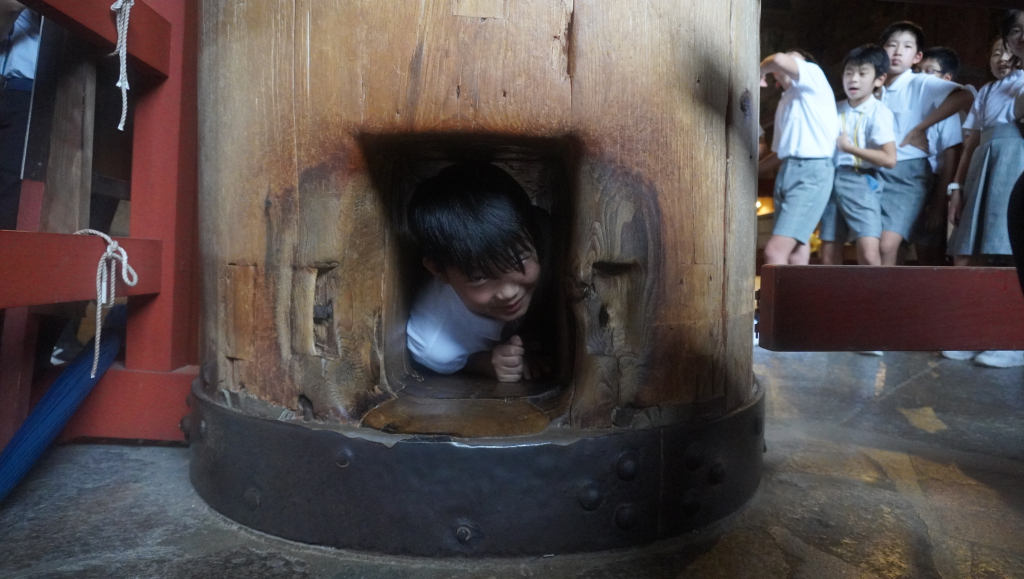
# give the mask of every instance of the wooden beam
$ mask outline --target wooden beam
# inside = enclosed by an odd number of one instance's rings
[[[63,430],[60,440],[65,441],[77,438],[112,438],[163,441],[181,441],[185,438],[178,424],[189,411],[186,401],[192,381],[198,377],[199,366],[186,366],[171,372],[148,372],[127,370],[119,361],[115,363],[102,378]]]
[[[110,10],[111,0],[20,0],[24,5],[104,50],[113,50],[117,39],[114,13]],[[128,45],[129,60],[138,72],[163,78],[169,75],[170,63],[171,24],[143,0],[136,0],[130,14]]]
[[[911,351],[965,350],[1024,350],[1024,298],[1014,268],[977,268],[764,266],[759,296],[759,343],[762,348],[775,351],[866,351],[870,350]]]
[[[103,240],[94,236],[13,231],[0,231],[0,290],[0,308],[37,305],[96,299],[96,273],[98,261],[107,246]],[[157,294],[161,291],[162,249],[163,244],[160,240],[125,238],[114,238],[128,253],[130,264],[138,274],[139,280],[137,286],[129,288],[119,281],[116,294],[123,296]]]
[[[904,3],[927,4],[961,6],[973,8],[1024,8],[1024,3],[1020,0],[883,0],[883,1]]]
[[[169,77],[158,86],[139,94],[136,101],[131,186],[131,235],[164,240],[163,261],[165,285],[157,297],[135,301],[130,308],[126,349],[126,365],[130,370],[169,371],[198,362],[198,314],[200,295],[198,291],[197,222],[198,104],[197,100],[198,0],[150,0],[152,7],[173,24],[171,67]]]

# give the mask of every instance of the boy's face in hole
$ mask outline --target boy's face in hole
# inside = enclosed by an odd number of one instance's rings
[[[849,64],[844,68],[843,82],[844,90],[848,98],[853,101],[858,101],[871,96],[876,88],[881,87],[885,79],[885,76],[877,76],[875,67],[870,64]]]
[[[920,73],[931,75],[944,80],[952,81],[952,75],[944,71],[940,62],[935,59],[930,58],[922,60],[918,66],[918,69]]]
[[[1001,39],[994,42],[990,58],[990,66],[992,74],[999,80],[1006,78],[1013,70],[1012,61],[1013,55]]]
[[[468,276],[454,267],[441,272],[430,262],[424,259],[424,264],[429,271],[444,283],[450,284],[465,306],[472,312],[504,322],[509,322],[524,316],[528,310],[540,275],[540,267],[536,252],[531,252],[523,258],[524,273],[514,270],[502,273],[496,278],[489,278],[480,274]]]
[[[890,58],[890,65],[889,76],[897,76],[910,69],[920,61],[922,57],[915,35],[909,32],[904,31],[895,33],[889,38],[884,47]]]

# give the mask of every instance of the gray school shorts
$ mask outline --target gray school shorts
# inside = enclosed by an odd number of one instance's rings
[[[894,169],[882,169],[879,173],[884,189],[881,200],[882,224],[883,231],[889,231],[899,234],[905,239],[909,239],[917,220],[928,200],[933,173],[927,159],[899,161]]]
[[[883,187],[877,176],[877,172],[871,169],[859,171],[850,166],[845,165],[836,168],[834,187],[828,204],[822,217],[820,237],[823,241],[838,241],[844,244],[846,241],[866,237],[880,238],[882,229],[881,212],[881,200]]]
[[[835,170],[832,158],[811,159],[787,158],[783,163],[775,182],[774,196],[775,214],[775,222],[773,234],[792,238],[803,244],[808,243],[824,211],[829,199],[834,180]]]

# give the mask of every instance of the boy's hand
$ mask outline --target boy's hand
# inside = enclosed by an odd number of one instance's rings
[[[839,150],[845,153],[850,153],[852,148],[853,148],[853,144],[848,135],[844,130],[840,135],[837,140],[837,146]]]
[[[766,74],[762,74],[760,78],[760,87],[763,88],[768,88],[767,76]]]
[[[506,343],[500,344],[493,349],[491,359],[495,372],[496,378],[501,382],[517,382],[523,378],[524,370],[523,357],[524,353],[523,342],[518,335],[511,337]]]
[[[927,153],[930,148],[927,132],[917,127],[916,127],[909,132],[904,140],[900,145],[900,147],[909,146],[907,145],[913,146]]]

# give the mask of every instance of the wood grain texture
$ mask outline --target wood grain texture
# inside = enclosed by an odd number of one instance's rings
[[[64,35],[59,60],[47,167],[42,212],[41,230],[54,233],[73,233],[88,226],[92,174],[93,138],[96,86],[96,64],[84,41],[70,35]]]
[[[474,156],[509,162],[535,157],[569,175],[551,210],[564,241],[557,272],[572,323],[569,423],[585,428],[611,427],[616,409],[673,406],[729,399],[729,410],[744,404],[752,388],[750,337],[740,330],[752,318],[753,160],[746,149],[755,130],[758,1],[632,0],[611,3],[592,0],[432,0],[386,3],[373,0],[264,0],[236,3],[204,1],[201,28],[201,204],[206,312],[215,311],[228,262],[255,266],[254,349],[257,367],[246,388],[261,398],[296,409],[300,394],[311,400],[316,411],[358,422],[378,399],[398,393],[410,373],[403,348],[413,249],[401,245],[402,196],[409,185],[405,168],[439,167],[453,159]],[[205,315],[205,376],[212,385],[232,371],[218,355],[226,333],[216,316]],[[324,318],[310,326],[310,298],[314,309],[331,304],[330,326],[336,351],[316,346]],[[324,294],[309,290],[310,271],[333,276]]]
[[[775,351],[853,351],[1024,350],[1024,299],[1014,268],[848,267],[802,266],[765,266],[762,270],[762,283],[760,291],[759,343],[762,348]]]

